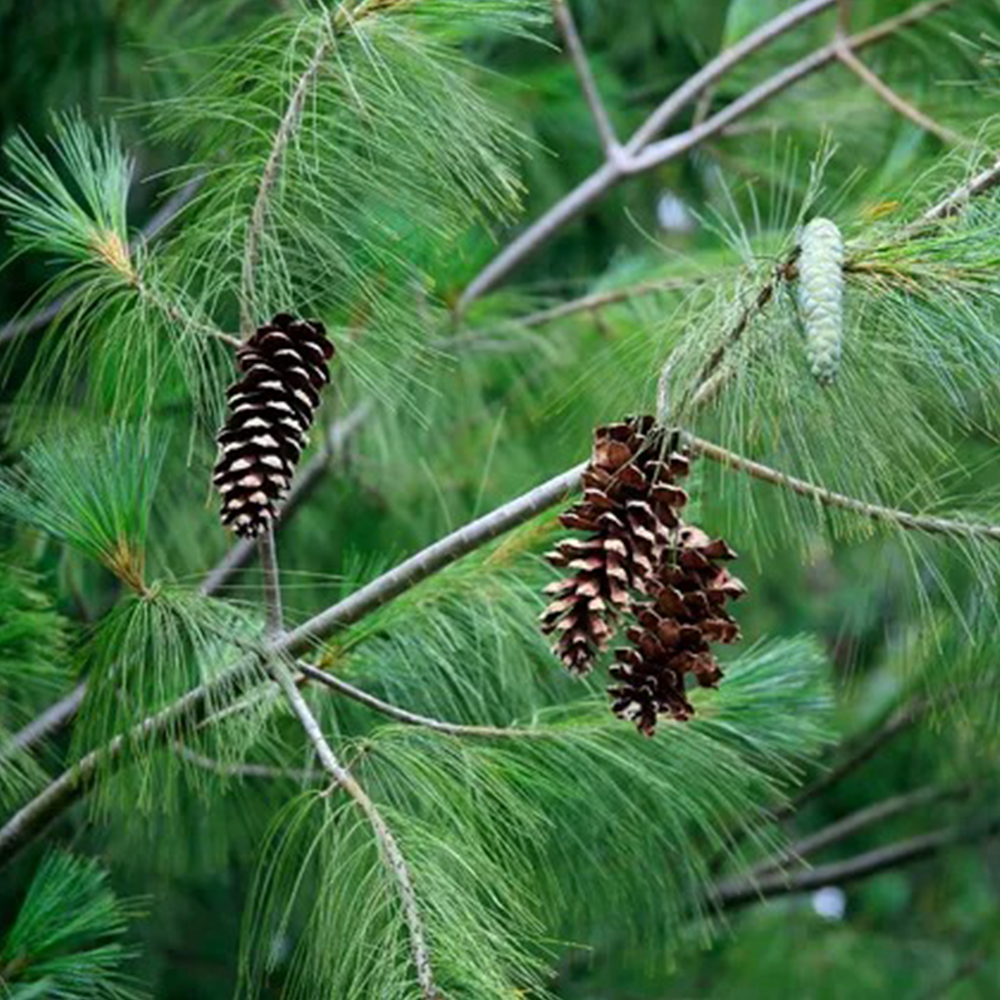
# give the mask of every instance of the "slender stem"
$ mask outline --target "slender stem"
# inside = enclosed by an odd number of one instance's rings
[[[319,683],[380,713],[405,724],[426,728],[442,733],[455,736],[492,739],[513,738],[544,738],[550,736],[546,731],[520,727],[495,727],[458,724],[444,721],[411,712],[383,700],[321,669],[299,662],[298,669],[305,677]]]
[[[325,61],[335,46],[338,33],[348,26],[361,20],[412,3],[416,0],[365,0],[352,10],[342,4],[328,15],[327,31],[322,34],[304,70],[296,82],[289,101],[276,131],[259,182],[247,229],[242,266],[240,302],[241,322],[244,335],[248,336],[254,329],[256,271],[260,254],[260,243],[264,233],[269,203],[275,187],[280,178],[286,153],[300,123],[306,102]]]
[[[258,548],[263,578],[263,586],[266,615],[266,634],[272,639],[281,636],[284,630],[280,575],[277,558],[273,527],[269,526],[258,538]]]
[[[592,312],[639,298],[697,287],[707,282],[708,278],[666,278],[588,294],[547,307],[528,314],[505,321],[503,325],[514,324],[520,328],[536,328],[579,313]],[[473,332],[441,342],[438,346],[454,348],[500,332],[502,325],[493,329]]]
[[[941,800],[964,797],[969,791],[968,787],[948,787],[928,786],[915,791],[891,797],[856,811],[810,835],[804,837],[779,854],[760,863],[752,869],[751,876],[755,878],[799,861],[878,823],[901,814]]]
[[[346,767],[337,758],[325,737],[317,720],[289,672],[277,658],[273,662],[272,675],[281,688],[289,704],[314,748],[323,767],[336,783],[359,807],[369,821],[380,848],[386,866],[396,883],[402,910],[409,934],[411,952],[423,1000],[437,1000],[439,994],[436,990],[421,910],[414,887],[409,867],[397,840],[372,800]]]
[[[835,492],[818,485],[785,474],[760,463],[753,461],[698,437],[688,436],[689,443],[695,452],[730,468],[746,473],[752,477],[814,500],[827,507],[849,511],[872,520],[893,524],[903,529],[935,534],[1000,541],[1000,525],[962,521],[929,515],[920,515],[876,504]]]
[[[1000,184],[1000,156],[994,164],[976,175],[926,211],[919,220],[920,224],[927,224],[941,221],[959,214],[972,199],[988,192]]]
[[[932,856],[953,845],[992,837],[1000,833],[1000,816],[978,825],[946,828],[869,851],[843,861],[823,865],[792,875],[777,872],[757,879],[733,878],[718,882],[710,894],[710,902],[722,909],[734,909],[771,897],[812,891],[827,886],[841,886],[869,876],[908,865]]]
[[[279,177],[287,147],[299,124],[307,97],[333,44],[333,36],[324,34],[318,43],[304,71],[298,80],[276,133],[260,179],[247,230],[242,269],[240,304],[242,329],[245,337],[255,328],[254,315],[255,276],[270,197]]]
[[[838,57],[842,64],[852,72],[870,88],[874,93],[894,110],[906,118],[918,127],[936,136],[945,144],[954,145],[964,144],[966,140],[956,132],[940,124],[917,108],[896,92],[854,54],[847,42],[838,50]]]
[[[585,49],[579,35],[573,15],[567,0],[553,0],[553,8],[554,18],[561,33],[599,136],[605,154],[609,159],[615,155],[620,146],[617,136],[599,92]]]
[[[326,775],[324,771],[312,769],[301,769],[281,768],[258,764],[236,763],[229,763],[202,755],[183,745],[177,745],[177,753],[182,759],[200,769],[214,773],[224,778],[243,778],[293,781],[301,784],[312,783],[325,779]]]

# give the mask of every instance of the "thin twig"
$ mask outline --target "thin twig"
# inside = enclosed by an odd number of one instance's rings
[[[698,437],[688,436],[688,441],[695,452],[730,468],[747,473],[752,477],[798,494],[831,508],[849,511],[871,520],[893,524],[903,529],[935,534],[1000,541],[1000,525],[962,521],[929,515],[920,515],[876,504],[835,492],[818,485],[788,475],[737,454]]]
[[[242,778],[291,781],[301,784],[315,783],[326,779],[326,773],[322,770],[282,768],[259,764],[231,763],[214,759],[198,753],[179,743],[176,749],[179,756],[187,762],[200,769],[213,773],[224,778]]]
[[[417,726],[453,736],[494,739],[515,738],[544,738],[552,735],[546,731],[521,727],[497,727],[457,724],[413,713],[376,697],[325,671],[299,661],[298,670],[307,678],[317,682],[382,714],[408,725]]]
[[[257,542],[263,581],[264,602],[266,613],[266,634],[272,638],[280,637],[284,630],[280,575],[276,552],[273,527],[269,525],[259,537]]]
[[[967,141],[956,132],[940,124],[902,97],[854,54],[849,45],[845,43],[838,51],[838,57],[842,64],[852,72],[881,99],[893,109],[918,127],[936,136],[945,144],[954,145],[962,145]]]
[[[808,0],[793,7],[714,59],[665,101],[626,143],[618,160],[609,160],[512,241],[470,283],[457,303],[456,312],[460,314],[474,301],[492,289],[565,226],[625,178],[654,169],[674,159],[724,131],[731,124],[801,80],[834,62],[842,42],[837,40],[817,50],[758,85],[702,123],[655,143],[650,141],[681,108],[748,55],[831,6],[835,0]],[[929,0],[850,37],[849,43],[854,52],[877,43],[961,0]]]
[[[275,135],[258,187],[247,230],[242,268],[240,304],[242,329],[245,337],[255,329],[254,310],[255,279],[260,243],[264,229],[270,196],[280,174],[286,150],[300,120],[307,97],[333,44],[333,36],[324,34],[317,45],[304,71],[298,80]]]
[[[858,810],[799,840],[777,855],[761,862],[751,870],[750,876],[756,878],[773,871],[782,869],[846,839],[869,827],[901,814],[941,800],[965,797],[970,790],[967,786],[953,787],[928,786],[917,790],[891,797]]]
[[[157,237],[193,198],[204,182],[204,175],[197,175],[172,195],[150,219],[130,246],[131,251],[142,243],[147,243]],[[72,304],[78,294],[77,290],[71,289],[41,309],[19,318],[11,319],[0,328],[0,345],[47,326],[68,306]]]
[[[616,156],[620,148],[620,144],[595,81],[585,49],[579,35],[573,15],[567,0],[553,0],[553,15],[562,36],[599,136],[605,155],[610,159]]]
[[[927,224],[953,217],[961,212],[972,199],[988,192],[1000,184],[1000,156],[995,163],[960,186],[925,212],[920,218],[919,224]]]
[[[318,722],[289,672],[279,660],[275,659],[272,675],[281,688],[289,704],[314,748],[321,764],[334,781],[360,808],[368,820],[378,842],[385,864],[396,882],[403,914],[409,934],[411,952],[423,1000],[436,1000],[439,996],[435,986],[422,915],[407,862],[397,840],[372,800],[346,767],[340,763],[322,732]]]
[[[776,873],[757,879],[736,878],[722,880],[710,891],[710,903],[721,909],[734,909],[772,897],[813,891],[826,886],[842,886],[878,873],[899,868],[932,856],[951,846],[995,836],[1000,832],[1000,816],[978,825],[946,828],[869,851],[846,860],[825,865],[791,875]]]

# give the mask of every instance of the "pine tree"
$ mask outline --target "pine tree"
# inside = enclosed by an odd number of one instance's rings
[[[993,801],[1000,587],[998,191],[995,0],[701,5],[636,0],[626,17],[602,0],[248,0],[122,5],[109,1],[88,14],[0,8],[11,79],[32,70],[48,27],[80,29],[36,99],[56,111],[43,131],[23,85],[0,93],[5,146],[0,202],[8,269],[0,280],[4,456],[0,484],[4,552],[0,594],[0,994],[18,998],[278,996],[356,1000],[616,996],[987,996],[998,971],[982,844],[1000,831]],[[883,871],[895,872],[894,890],[872,880],[836,914],[841,889]],[[828,896],[786,911],[763,901],[823,888]]]

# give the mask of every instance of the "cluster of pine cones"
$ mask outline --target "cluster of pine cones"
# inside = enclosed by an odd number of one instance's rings
[[[615,714],[635,722],[641,732],[652,737],[661,714],[684,722],[695,712],[685,692],[688,673],[703,687],[716,687],[722,675],[710,645],[737,641],[740,631],[724,605],[745,593],[744,585],[719,564],[736,558],[728,545],[683,522],[681,514],[689,496],[676,482],[690,473],[690,456],[679,446],[678,435],[660,429],[651,416],[635,417],[596,429],[592,457],[583,479],[583,498],[560,517],[563,526],[587,533],[584,538],[564,540],[546,557],[553,565],[571,570],[572,574],[545,589],[554,598],[542,616],[542,631],[556,636],[554,651],[571,672],[582,675],[590,671],[625,617],[631,621],[626,633],[629,645],[616,650],[610,673],[616,683],[609,689]]]

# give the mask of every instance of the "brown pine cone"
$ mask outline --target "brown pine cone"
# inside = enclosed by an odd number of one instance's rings
[[[676,547],[664,551],[656,578],[649,588],[653,601],[634,606],[637,624],[627,631],[630,646],[615,651],[616,662],[609,672],[618,683],[608,689],[613,701],[613,712],[634,722],[645,735],[652,736],[661,713],[683,722],[695,713],[685,693],[687,675],[692,673],[700,687],[716,687],[723,674],[712,652],[711,643],[733,643],[741,637],[738,626],[725,608],[727,601],[744,595],[745,585],[717,563],[736,559],[736,555],[723,540],[713,540],[697,527],[683,526],[678,530]]]
[[[222,522],[243,537],[256,537],[275,520],[279,503],[289,490],[294,468],[307,441],[306,432],[312,423],[323,387],[329,382],[329,361],[335,352],[321,322],[297,320],[289,314],[277,314],[271,322],[262,326],[237,352],[237,365],[244,376],[226,392],[231,413],[218,438],[219,456],[212,478],[222,497]]]
[[[583,477],[583,498],[559,518],[566,528],[588,532],[587,538],[562,541],[546,558],[554,565],[575,571],[572,575],[545,588],[553,599],[541,617],[542,632],[558,635],[553,650],[572,673],[586,674],[615,631],[617,616],[629,606],[632,591],[646,592],[664,549],[680,522],[679,513],[688,496],[675,482],[689,472],[689,460],[649,416],[633,418],[596,429],[591,461]]]

